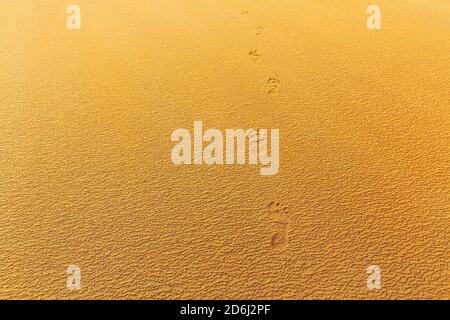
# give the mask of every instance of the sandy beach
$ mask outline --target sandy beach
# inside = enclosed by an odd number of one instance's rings
[[[73,2],[50,0],[0,0],[0,298],[113,299],[298,299],[357,298],[363,299],[450,298],[449,265],[450,187],[450,2],[446,0],[376,0],[382,11],[382,30],[368,30],[366,8],[373,1],[351,0],[153,0],[74,0],[81,9],[81,30],[66,29],[66,7]],[[207,128],[278,128],[280,136],[280,163],[277,175],[261,176],[256,165],[173,165],[171,133],[178,128],[192,129],[197,119]],[[72,291],[66,289],[67,265],[80,266],[82,290]],[[372,264],[382,269],[382,290],[367,290],[367,269]]]

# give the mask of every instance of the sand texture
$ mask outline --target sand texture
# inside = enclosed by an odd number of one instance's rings
[[[55,0],[0,0],[0,298],[115,299],[149,298],[246,299],[360,298],[365,299],[450,298],[449,265],[450,187],[450,0],[376,0],[382,11],[382,30],[366,29],[366,7],[374,1],[298,0],[77,0],[70,2]],[[207,128],[278,128],[280,132],[280,172],[274,176],[261,176],[256,165],[174,166],[171,161],[171,133],[178,128],[192,129],[194,120],[201,120]],[[71,31],[66,28],[66,6],[75,1],[82,10],[82,30]],[[66,268],[73,263],[81,268],[82,290],[72,292],[66,288]],[[366,268],[377,264],[382,270],[382,290],[368,290]]]

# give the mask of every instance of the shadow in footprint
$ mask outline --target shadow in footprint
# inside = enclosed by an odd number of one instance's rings
[[[262,54],[259,50],[255,49],[256,50],[252,50],[247,53],[251,56],[253,60],[257,61],[258,59],[259,61]]]
[[[267,83],[269,87],[268,94],[271,95],[275,95],[279,93],[279,91],[281,83],[278,79],[274,78],[269,78],[267,82]]]
[[[257,36],[261,35],[262,31],[263,33],[264,27],[259,25],[256,27],[256,34]]]
[[[289,229],[290,224],[288,216],[289,211],[289,207],[285,205],[278,201],[271,201],[267,206],[272,216],[275,227],[271,236],[270,246],[275,250],[283,250],[288,247]]]
[[[285,222],[279,222],[275,223],[277,224],[275,232],[272,236],[271,239],[271,247],[275,250],[283,250],[287,248],[288,244],[288,240],[289,231],[288,233],[289,224],[286,220]]]

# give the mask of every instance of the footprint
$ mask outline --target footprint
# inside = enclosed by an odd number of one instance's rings
[[[279,93],[280,86],[281,82],[278,79],[274,78],[269,78],[267,82],[267,83],[269,86],[268,94],[271,95],[275,95]]]
[[[270,245],[272,249],[277,250],[283,250],[287,248],[289,240],[289,229],[290,223],[288,215],[289,211],[289,207],[277,201],[271,201],[267,206],[271,213],[274,220],[273,221],[275,225],[274,231],[271,235]]]
[[[289,240],[289,223],[286,221],[282,222],[277,222],[276,225],[275,231],[272,235],[270,244],[272,249],[277,250],[284,250],[287,248]]]
[[[261,35],[261,34],[264,29],[264,27],[259,25],[256,27],[256,34],[257,36]]]
[[[252,57],[252,59],[255,61],[259,60],[261,55],[263,54],[258,50],[256,49],[254,50],[252,50],[247,53]]]
[[[288,206],[286,206],[277,201],[273,201],[269,203],[267,207],[273,212],[280,213],[288,213],[289,211],[289,210]]]

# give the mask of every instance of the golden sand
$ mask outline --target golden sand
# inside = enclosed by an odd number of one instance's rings
[[[224,0],[208,1],[192,0],[124,1],[76,0],[82,11],[82,30],[69,31],[66,27],[66,1],[0,0],[0,298],[275,298],[449,298],[450,133],[450,2],[446,0],[376,0],[382,11],[382,30],[366,29],[366,8],[373,1],[351,0]],[[174,166],[170,160],[172,130],[192,127],[194,119],[211,128],[280,128],[280,171],[276,176],[262,177],[254,166]],[[73,263],[81,268],[82,290],[70,292],[66,287],[66,268]],[[382,290],[368,290],[366,268],[377,264],[382,270]]]

